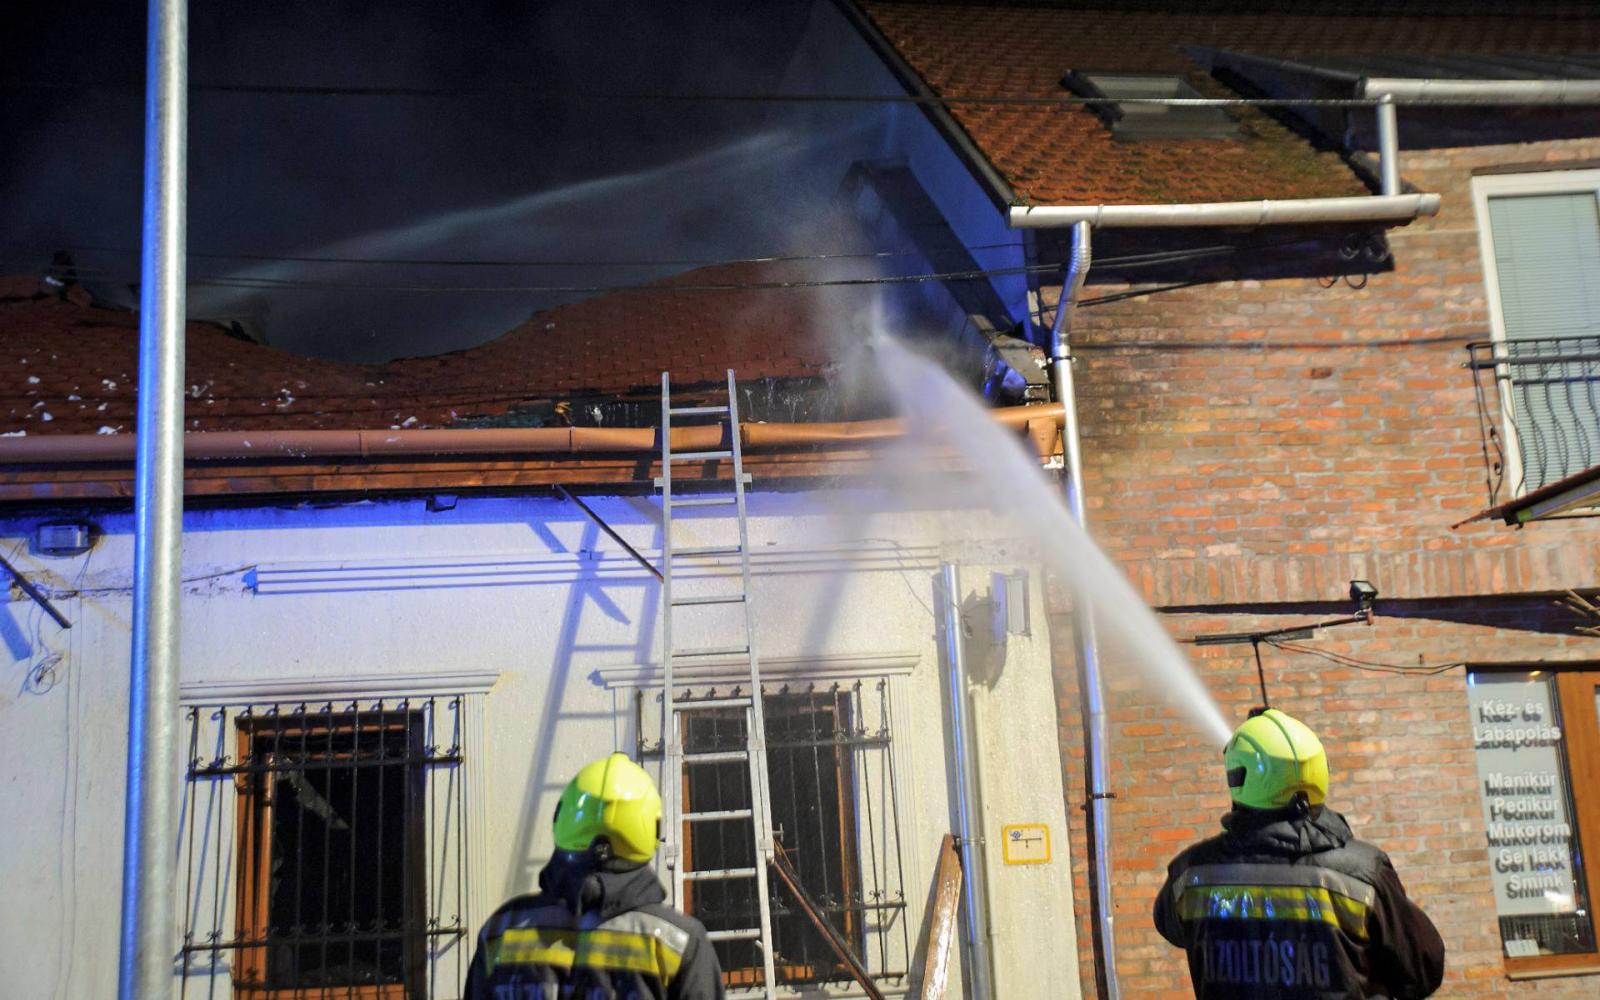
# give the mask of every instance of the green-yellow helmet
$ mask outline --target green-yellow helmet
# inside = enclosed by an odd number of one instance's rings
[[[614,857],[632,862],[648,862],[654,854],[658,840],[662,801],[648,772],[618,751],[583,767],[564,790],[553,821],[556,847],[564,851],[587,851],[599,840],[606,841]]]
[[[1269,708],[1245,721],[1234,733],[1225,750],[1224,761],[1230,794],[1235,804],[1265,810],[1288,806],[1298,793],[1304,793],[1310,805],[1320,806],[1325,802],[1329,781],[1326,754],[1316,734],[1300,721],[1278,710]]]

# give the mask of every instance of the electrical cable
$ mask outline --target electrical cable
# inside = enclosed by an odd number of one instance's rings
[[[558,90],[533,86],[495,85],[468,87],[360,86],[227,83],[193,83],[190,93],[313,96],[436,98],[514,97],[548,103],[598,104],[659,103],[704,104],[893,105],[1038,107],[1043,110],[1072,107],[1143,105],[1168,107],[1333,108],[1375,108],[1384,98],[1324,98],[1093,97],[1076,95],[978,94],[939,95],[615,92]],[[0,91],[144,91],[141,81],[74,81],[0,80]],[[1426,97],[1394,100],[1399,107],[1506,107],[1510,101],[1459,97]],[[1600,96],[1583,102],[1575,98],[1566,102],[1568,106],[1600,104]]]
[[[191,275],[188,283],[199,286],[267,290],[280,289],[386,291],[413,293],[520,294],[530,293],[593,294],[651,291],[702,292],[863,286],[986,279],[992,277],[1050,273],[1061,270],[1065,264],[1052,262],[1001,268],[982,268],[903,275],[881,275],[844,278],[690,284],[671,284],[660,281],[609,285],[437,285],[320,281],[313,279]],[[1224,256],[1305,241],[1287,240],[1241,246],[1221,246],[1131,255],[1127,258],[1107,258],[1097,263],[1101,270],[1146,267],[1216,256]],[[137,276],[107,267],[74,264],[71,269],[76,280],[134,280]],[[1193,281],[1182,285],[1117,293],[1079,302],[1080,306],[1114,301],[1202,283]],[[783,260],[829,259],[822,255],[787,258],[775,257],[720,261],[724,264],[777,262]],[[1035,310],[1040,316],[1049,309]]]
[[[703,267],[844,259],[873,259],[925,255],[921,250],[898,250],[754,256],[737,258],[543,259],[476,260],[453,258],[421,259],[203,252],[191,251],[186,255],[192,259],[237,260],[271,263],[296,263],[433,267],[619,267],[684,266]],[[139,248],[84,245],[71,247],[73,253],[100,253],[134,255]],[[1019,249],[1024,245],[1015,241],[962,247],[969,252],[1012,248]],[[23,248],[30,245],[17,240],[0,240],[0,244]]]
[[[1467,665],[1466,661],[1457,661],[1441,664],[1398,664],[1367,660],[1345,654],[1337,653],[1282,640],[1264,639],[1265,643],[1281,651],[1314,656],[1351,669],[1381,673],[1429,676],[1441,674]]]

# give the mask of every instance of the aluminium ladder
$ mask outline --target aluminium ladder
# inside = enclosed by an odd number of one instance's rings
[[[661,476],[656,482],[662,494],[662,566],[663,744],[664,856],[671,880],[673,905],[684,907],[686,884],[741,881],[753,883],[758,926],[708,931],[712,941],[752,941],[762,957],[762,986],[749,991],[730,991],[730,996],[775,997],[775,968],[768,875],[773,853],[765,726],[752,606],[745,488],[749,480],[743,469],[735,374],[727,370],[727,405],[672,407],[669,374],[662,373]],[[688,831],[699,824],[749,824],[754,852],[752,868],[686,869],[683,846]],[[687,769],[740,762],[748,767],[749,804],[734,809],[721,802],[715,811],[683,811]],[[748,664],[748,682],[724,698],[678,701],[675,663],[742,657]],[[674,617],[684,608],[742,605],[740,643],[683,648],[674,645]],[[674,512],[683,508],[733,506],[737,524],[736,544],[679,546],[674,541]],[[742,709],[745,722],[745,746],[741,749],[685,753],[684,734],[696,714]],[[688,559],[692,569],[706,565],[701,559],[738,555],[740,590],[680,597],[674,590],[675,559]],[[685,463],[732,463],[732,493],[675,495],[674,468]],[[727,437],[712,450],[674,452],[672,442],[673,417],[724,417]]]

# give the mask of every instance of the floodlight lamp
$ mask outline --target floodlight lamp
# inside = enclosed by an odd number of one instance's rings
[[[1359,609],[1364,611],[1370,609],[1378,594],[1377,588],[1367,580],[1352,580],[1350,584],[1349,595],[1352,601],[1356,603]]]

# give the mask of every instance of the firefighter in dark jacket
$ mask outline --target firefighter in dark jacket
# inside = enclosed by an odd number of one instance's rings
[[[662,802],[649,775],[624,754],[616,753],[585,766],[564,790],[554,820],[556,852],[540,875],[540,893],[510,900],[492,915],[481,930],[463,998],[469,1000],[721,1000],[724,991],[717,957],[701,923],[663,904],[666,894],[650,865],[659,837]]]
[[[1432,995],[1443,979],[1444,945],[1431,920],[1408,898],[1388,857],[1379,848],[1356,839],[1342,816],[1324,806],[1329,781],[1325,752],[1316,735],[1299,720],[1269,708],[1241,724],[1225,749],[1224,762],[1234,809],[1222,819],[1225,832],[1190,847],[1172,861],[1154,909],[1155,925],[1166,940],[1186,950],[1193,987],[1198,998],[1327,998],[1411,1000]]]

